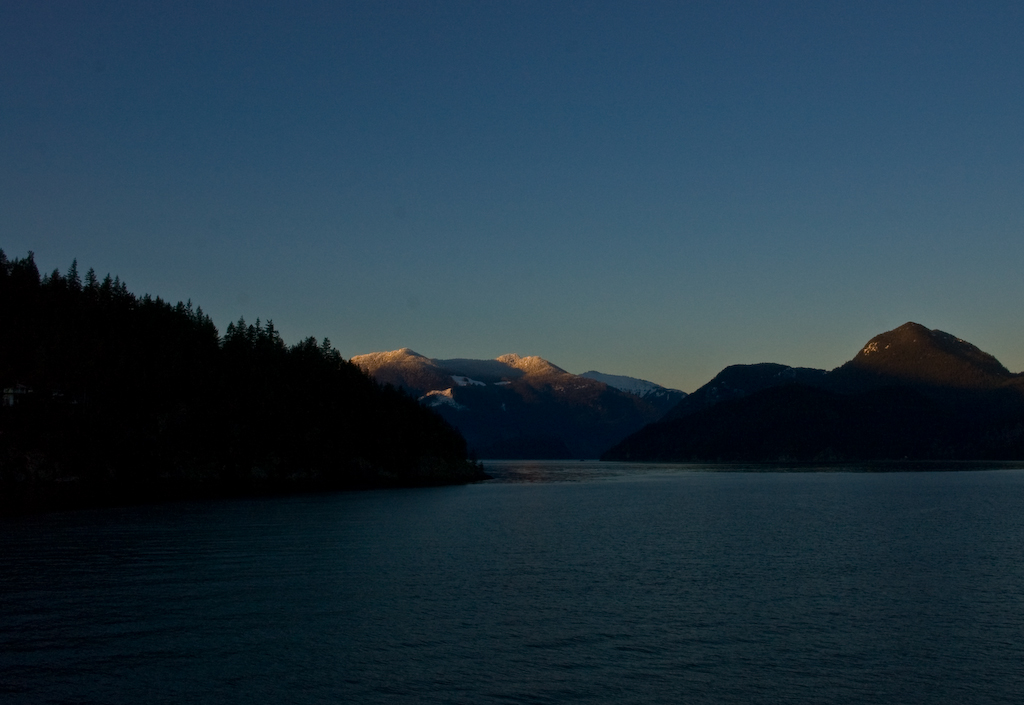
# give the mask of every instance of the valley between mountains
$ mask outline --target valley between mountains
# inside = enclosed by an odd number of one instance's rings
[[[405,390],[442,416],[465,436],[471,452],[480,458],[601,458],[610,460],[728,462],[830,462],[876,460],[1018,460],[1024,458],[1024,375],[1011,373],[992,356],[953,335],[912,322],[872,338],[850,361],[831,371],[766,363],[729,366],[692,394],[629,377],[590,372],[574,375],[539,357],[502,356],[493,360],[431,359],[407,349],[354,356],[351,361],[382,382]]]

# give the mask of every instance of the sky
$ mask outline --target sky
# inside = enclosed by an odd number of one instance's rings
[[[492,358],[508,352],[541,356],[567,370],[632,375],[691,392],[728,364],[770,362],[830,369],[853,357],[872,336],[911,321],[952,333],[995,355],[1014,373],[1024,366],[1024,2],[298,2],[0,2],[0,246],[10,258],[33,251],[42,271],[78,266],[122,277],[132,292],[198,303],[223,332],[229,321],[271,319],[288,343],[326,335],[345,357],[406,346],[431,358]]]

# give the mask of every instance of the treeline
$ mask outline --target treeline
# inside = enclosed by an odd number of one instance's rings
[[[480,467],[466,460],[465,440],[442,419],[399,391],[378,384],[342,357],[326,338],[286,345],[272,323],[230,323],[222,338],[209,316],[189,302],[174,305],[148,295],[136,298],[118,278],[98,278],[91,268],[82,279],[75,261],[67,271],[40,275],[33,256],[8,260],[0,249],[0,381],[5,395],[0,415],[0,504],[11,507],[142,501],[172,497],[435,484],[469,481],[481,477]]]

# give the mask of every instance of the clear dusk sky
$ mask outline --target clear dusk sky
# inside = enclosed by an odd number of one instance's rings
[[[996,355],[1012,372],[1024,370],[1024,10],[1022,2],[255,2],[0,2],[0,245],[10,258],[33,250],[44,272],[71,264],[121,276],[132,291],[199,303],[222,331],[232,320],[272,319],[287,341],[328,336],[344,356],[408,346],[430,357],[492,357],[509,352],[540,355],[568,370],[633,375],[692,392],[727,364],[769,361],[831,369],[852,357],[871,336],[911,320],[953,333]]]

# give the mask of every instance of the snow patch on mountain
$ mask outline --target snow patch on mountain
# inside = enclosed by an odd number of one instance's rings
[[[435,390],[431,391],[419,398],[419,401],[429,407],[438,407],[443,405],[452,407],[456,409],[465,409],[466,407],[458,403],[454,399],[452,387],[444,390]]]
[[[486,386],[486,383],[472,379],[466,376],[452,375],[451,376],[458,386]]]
[[[605,383],[609,386],[622,391],[633,394],[642,398],[654,394],[658,395],[670,392],[686,395],[679,390],[670,389],[649,381],[622,375],[613,375],[598,372],[594,370],[583,373],[579,376]]]

